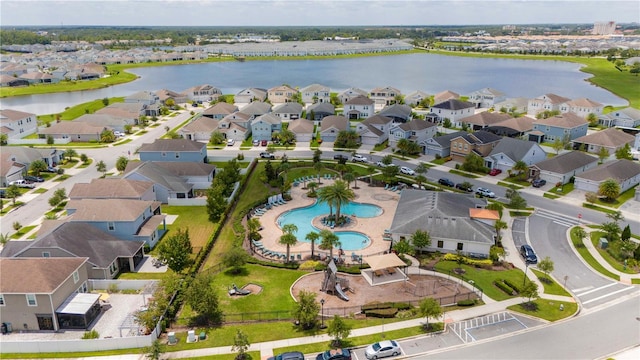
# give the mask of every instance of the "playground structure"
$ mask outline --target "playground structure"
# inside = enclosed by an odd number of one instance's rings
[[[251,294],[251,290],[239,289],[233,282],[232,287],[232,288],[228,290],[229,295],[237,295],[242,296]]]
[[[325,271],[325,275],[322,286],[321,291],[334,294],[344,301],[349,301],[349,297],[344,293],[344,289],[349,289],[349,280],[345,278],[341,278],[337,276],[337,266],[332,258]]]

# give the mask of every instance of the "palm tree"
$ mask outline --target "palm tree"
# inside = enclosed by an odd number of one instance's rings
[[[501,220],[496,220],[494,224],[494,228],[496,232],[496,240],[494,245],[497,245],[499,241],[500,243],[501,237],[501,230],[503,229],[507,229],[508,226],[507,223]]]
[[[324,202],[327,203],[330,209],[330,212],[329,216],[331,217],[333,214],[333,208],[334,202],[333,195],[330,191],[330,187],[321,187],[317,192],[317,197],[319,202],[322,203]]]
[[[514,170],[518,171],[517,177],[523,178],[524,176],[521,175],[526,174],[527,170],[528,170],[528,166],[526,162],[522,160],[520,160],[516,162],[513,167]]]
[[[330,250],[330,259],[333,259],[333,248],[336,246],[340,246],[341,244],[338,236],[331,231],[326,229],[321,230],[319,235],[322,239],[321,243],[319,247],[324,250]]]
[[[429,168],[427,164],[423,162],[420,162],[416,167],[414,170],[417,174],[422,175],[426,174],[428,172],[428,168]]]
[[[354,182],[356,178],[354,174],[350,172],[346,173],[345,173],[343,177],[343,180],[347,182],[347,187],[349,187],[349,185],[353,180]]]
[[[328,187],[330,195],[336,208],[336,221],[337,223],[341,216],[340,212],[342,204],[346,204],[355,199],[355,194],[352,189],[349,189],[347,183],[342,180],[337,180],[333,185]]]
[[[422,188],[422,184],[427,181],[426,177],[423,175],[417,175],[414,179],[418,185],[419,190],[420,189]]]
[[[313,165],[314,169],[317,171],[318,177],[319,178],[320,178],[321,172],[324,166],[323,166],[322,162],[318,161],[320,162],[315,162]]]
[[[320,238],[320,234],[312,231],[307,234],[306,233],[305,239],[311,242],[311,257],[313,260],[314,256],[314,251],[315,241],[316,241]]]
[[[286,224],[282,226],[282,230],[284,233],[280,238],[279,243],[286,246],[286,262],[289,262],[290,256],[290,246],[297,244],[297,237],[293,234],[299,230],[295,224]]]

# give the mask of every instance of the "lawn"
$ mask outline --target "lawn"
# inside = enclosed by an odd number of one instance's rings
[[[616,199],[615,199],[611,202],[604,201],[600,198],[599,197],[595,203],[595,204],[608,207],[614,208],[618,208],[628,200],[633,198],[635,194],[635,186],[620,194]]]
[[[499,181],[498,180],[497,185],[518,190],[523,189],[524,187],[517,184],[503,181]]]
[[[455,170],[457,169],[452,169],[448,171],[450,173],[473,179],[481,177],[482,176],[476,175],[465,171]]]
[[[90,113],[94,113],[99,110],[105,107],[102,99],[95,100],[79,104],[68,108],[60,114],[51,114],[38,116],[38,120],[45,122],[56,121],[56,115],[60,115],[60,120],[73,120],[85,114]],[[118,103],[124,102],[124,97],[114,97],[109,99],[109,104]]]
[[[215,225],[208,220],[208,215],[205,206],[174,206],[164,205],[162,208],[162,213],[170,215],[178,215],[178,216],[174,223],[168,226],[169,232],[164,236],[172,236],[172,231],[179,229],[188,229],[191,242],[195,252],[197,252],[199,248],[204,246],[215,229]]]
[[[564,196],[564,195],[568,194],[574,190],[574,183],[569,183],[562,185],[559,187],[554,186],[553,188],[549,190],[549,193],[560,196]]]
[[[609,214],[613,214],[617,212],[616,210],[605,208],[593,204],[587,203],[583,203],[582,207],[598,211]]]
[[[598,252],[604,259],[610,265],[615,269],[621,272],[629,274],[639,274],[633,268],[624,266],[624,264],[619,261],[610,254],[610,251],[614,251],[618,253],[620,249],[620,242],[623,240],[618,240],[615,244],[609,243],[609,251],[601,249],[599,246],[599,239],[604,237],[605,233],[601,231],[595,231],[590,233],[592,245],[596,248]]]
[[[535,306],[535,310],[531,310],[525,303],[513,305],[508,307],[509,310],[544,319],[548,321],[555,321],[563,319],[573,315],[577,312],[578,307],[577,303],[571,302],[567,302],[545,299],[537,299],[532,301]],[[563,308],[561,311],[561,304]]]
[[[15,233],[10,236],[11,239],[17,239],[21,238],[24,235],[28,233],[34,229],[37,225],[33,225],[29,226],[26,226],[21,228]]]
[[[575,234],[575,230],[579,227],[572,228],[570,233],[573,246],[580,255],[587,263],[589,266],[600,273],[617,281],[621,280],[620,279],[619,275],[611,273],[602,266],[591,254],[585,246],[582,239],[578,238]]]
[[[522,284],[524,274],[520,269],[503,270],[501,271],[487,270],[463,264],[459,266],[455,261],[440,261],[435,265],[435,269],[439,272],[462,278],[466,281],[472,280],[476,286],[483,290],[484,294],[497,301],[505,300],[513,297],[508,295],[493,284],[493,282],[499,279],[508,280],[515,284]],[[464,277],[459,276],[452,270],[459,267],[465,270]]]
[[[531,186],[531,183],[525,180],[522,180],[517,177],[507,177],[503,180],[506,182],[520,186],[522,188]]]
[[[566,291],[563,287],[550,277],[546,276],[543,272],[535,269],[531,269],[532,271],[541,282],[543,285],[545,294],[557,295],[570,297],[572,295]]]

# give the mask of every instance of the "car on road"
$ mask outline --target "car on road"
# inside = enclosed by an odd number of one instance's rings
[[[415,175],[415,171],[413,169],[403,166],[401,168],[400,166],[400,171],[402,174],[411,175],[411,176]]]
[[[272,357],[268,357],[268,359],[266,360],[304,360],[304,354],[300,352],[296,351],[292,351],[294,352],[285,352]]]
[[[260,141],[258,140],[253,140],[252,142],[252,146],[258,146],[260,145]]]
[[[266,159],[275,159],[275,155],[271,153],[267,152],[261,152],[260,155],[261,158]]]
[[[538,260],[536,255],[530,245],[525,244],[520,247],[520,253],[523,258],[527,264],[537,264]]]
[[[471,184],[462,182],[464,183],[459,183],[455,185],[455,188],[464,191],[469,192],[473,192],[473,189]]]
[[[235,144],[235,140],[233,139],[228,139],[227,142],[227,146],[233,146]]]
[[[494,192],[486,188],[485,188],[480,187],[476,189],[476,194],[482,197],[484,197],[495,198],[496,197]]]
[[[352,161],[355,162],[367,162],[367,158],[364,156],[359,154],[355,154],[354,156],[353,154]]]
[[[391,356],[396,356],[402,354],[400,347],[396,341],[392,340],[385,340],[369,345],[365,350],[365,354],[366,358],[370,360],[374,360],[380,358]]]
[[[21,188],[35,188],[35,184],[31,182],[29,182],[25,180],[16,180],[11,182],[10,181],[9,186],[10,186],[14,185]]]
[[[490,176],[495,176],[501,173],[502,171],[502,170],[495,168],[493,169],[491,169],[489,173]]]
[[[334,155],[333,159],[335,160],[342,161],[347,161],[348,159],[349,158],[345,155],[341,154],[338,154]]]
[[[450,187],[454,187],[455,186],[454,182],[449,179],[445,178],[440,178],[438,181],[439,184]]]
[[[385,162],[379,161],[377,161],[376,164],[378,167],[382,167],[383,168],[388,166],[390,165],[383,163]]]
[[[546,180],[542,179],[536,179],[532,182],[532,186],[538,188],[543,186],[546,185]]]
[[[24,176],[24,180],[25,180],[29,182],[44,182],[44,180],[42,177],[36,176],[26,175],[28,176]]]
[[[319,354],[316,356],[316,360],[351,360],[352,356],[350,350],[346,349],[331,349],[333,350],[328,350]]]

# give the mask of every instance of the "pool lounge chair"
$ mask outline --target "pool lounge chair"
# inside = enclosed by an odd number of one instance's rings
[[[389,184],[385,184],[384,190],[387,190],[389,188]]]

